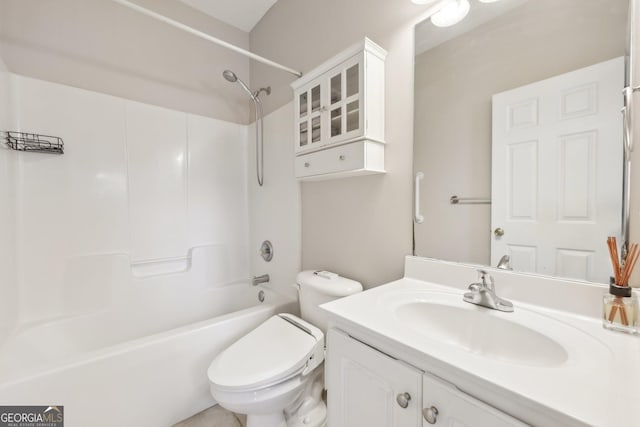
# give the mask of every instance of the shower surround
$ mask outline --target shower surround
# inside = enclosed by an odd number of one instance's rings
[[[0,362],[0,404],[36,404],[51,400],[66,406],[66,418],[85,424],[96,401],[137,416],[136,425],[155,425],[176,422],[212,404],[206,385],[206,361],[210,361],[216,352],[275,312],[295,310],[290,287],[299,268],[299,191],[293,176],[293,163],[280,153],[291,153],[292,136],[276,138],[278,124],[291,113],[286,107],[265,118],[265,188],[259,190],[253,179],[252,127],[175,111],[0,71],[0,130],[17,130],[61,136],[65,142],[65,155],[22,153],[0,148]],[[249,280],[253,274],[271,273],[266,302],[261,304]],[[254,241],[273,240],[277,257],[268,265],[260,262]],[[113,391],[129,387],[141,395],[139,404]],[[166,403],[167,409],[158,409],[153,396]],[[163,377],[163,370],[174,370],[173,378]],[[275,202],[267,196],[274,193],[284,194]],[[114,375],[99,374],[104,369]]]

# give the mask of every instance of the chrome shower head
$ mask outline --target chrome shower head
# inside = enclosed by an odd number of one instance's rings
[[[237,77],[237,76],[233,71],[229,70],[225,70],[223,73],[223,77],[228,81],[234,83],[236,82],[240,84],[253,100],[255,101],[255,97],[256,98],[254,94],[244,82]]]
[[[236,75],[233,71],[229,70],[225,70],[223,73],[223,77],[228,81],[234,83],[238,80],[237,76]]]

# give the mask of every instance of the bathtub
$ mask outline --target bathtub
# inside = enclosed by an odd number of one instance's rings
[[[298,312],[298,303],[261,286],[254,287],[245,282],[218,288],[201,300],[201,307],[210,307],[207,318],[197,319],[190,313],[184,314],[182,326],[163,331],[162,312],[157,310],[136,315],[149,319],[145,323],[137,321],[135,330],[128,327],[126,318],[114,318],[113,311],[50,321],[21,329],[5,340],[0,347],[0,405],[64,405],[66,427],[110,427],[114,426],[159,427],[172,425],[214,404],[210,393],[206,370],[214,356],[237,339],[274,314],[280,312]],[[262,290],[265,302],[258,300]],[[204,314],[196,310],[196,317]]]

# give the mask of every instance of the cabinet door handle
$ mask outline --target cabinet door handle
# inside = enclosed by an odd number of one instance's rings
[[[304,165],[305,169],[306,168],[310,167],[310,163],[309,162],[305,162]]]
[[[346,159],[345,155],[340,155],[339,157],[339,161],[340,160],[342,161]]]
[[[438,409],[434,406],[432,406],[428,408],[424,408],[422,412],[425,420],[426,421],[430,424],[436,424],[437,420],[438,413]]]
[[[407,408],[410,400],[411,400],[411,398],[410,394],[405,392],[405,393],[398,394],[396,400],[398,404],[401,408]]]

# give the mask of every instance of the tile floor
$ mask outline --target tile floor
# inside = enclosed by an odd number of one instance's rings
[[[232,413],[224,409],[218,405],[216,405],[201,412],[173,426],[174,427],[246,427],[246,416]]]

